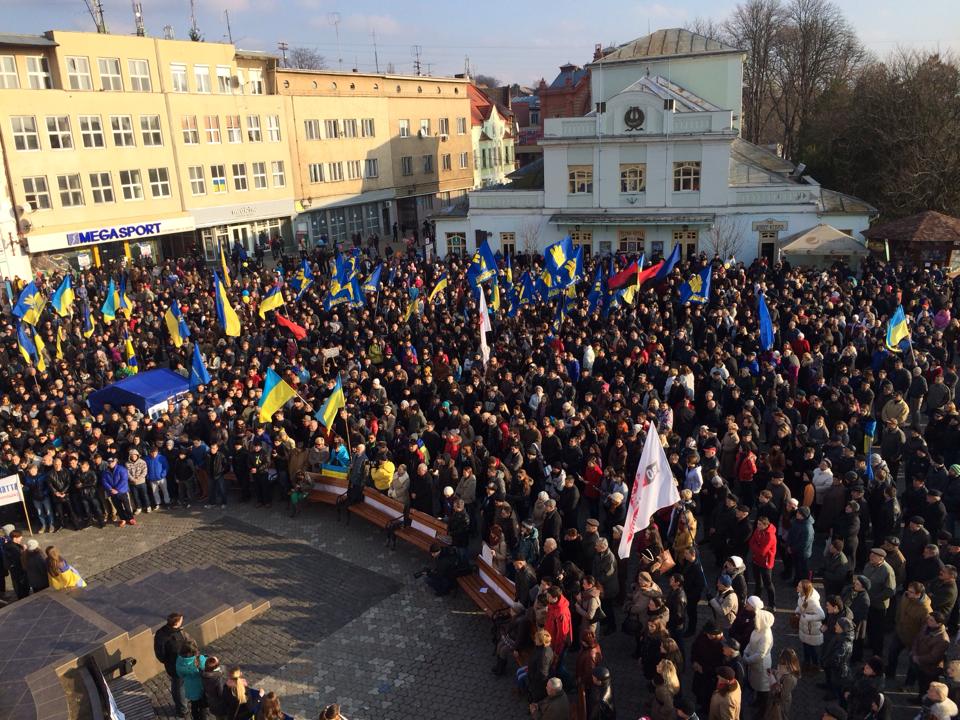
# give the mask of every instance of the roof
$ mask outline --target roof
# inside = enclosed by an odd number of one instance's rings
[[[827,224],[819,224],[814,227],[785,238],[781,251],[786,254],[826,256],[864,256],[870,253],[867,247],[851,236]]]
[[[663,213],[631,214],[607,213],[590,213],[570,214],[558,213],[550,216],[550,222],[557,224],[604,225],[665,225],[690,224],[699,225],[712,223],[715,218],[715,214]]]
[[[525,104],[531,107],[537,107],[540,103],[540,98],[536,95],[526,95],[522,96],[518,96],[511,99],[511,104]]]
[[[855,214],[859,215],[863,214],[874,216],[878,214],[878,209],[864,201],[852,196],[832,190],[821,188],[821,205],[823,214]]]
[[[493,104],[487,96],[478,88],[472,83],[467,84],[467,91],[471,104],[471,124],[474,126],[480,126],[489,117]]]
[[[659,30],[621,45],[612,52],[604,55],[598,60],[591,63],[586,67],[614,62],[627,62],[660,58],[735,53],[742,53],[742,51],[719,41],[681,28]]]
[[[48,38],[41,35],[13,34],[5,34],[0,34],[0,45],[5,46],[12,46],[10,45],[35,47],[39,46],[46,47],[55,47],[59,44]]]
[[[544,161],[542,156],[513,171],[506,176],[511,182],[508,188],[519,190],[544,190]]]
[[[960,219],[937,212],[928,210],[915,215],[876,225],[861,233],[869,239],[899,242],[960,242]]]
[[[661,76],[644,76],[620,92],[646,91],[666,100],[671,99],[675,101],[676,112],[706,112],[721,111],[719,107],[685,89]]]
[[[133,404],[143,412],[168,399],[189,391],[189,383],[186,378],[168,369],[155,369],[136,374],[94,392],[87,400],[92,412],[100,412],[105,404],[110,404],[114,407]]]
[[[575,86],[589,74],[589,70],[569,63],[560,67],[560,72],[550,84],[548,89],[553,90],[563,89],[568,86],[568,80],[570,86]]]
[[[729,167],[729,181],[731,186],[748,186],[778,184],[799,183],[801,179],[793,175],[796,169],[791,162],[780,157],[774,153],[740,138],[735,138],[732,143]]]

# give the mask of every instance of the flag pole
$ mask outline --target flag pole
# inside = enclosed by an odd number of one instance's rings
[[[26,522],[29,534],[32,536],[34,535],[29,515],[25,501],[22,484],[19,485],[18,491]]]

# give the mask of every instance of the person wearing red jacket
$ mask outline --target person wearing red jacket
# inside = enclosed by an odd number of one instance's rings
[[[739,499],[748,507],[752,509],[756,503],[755,476],[758,470],[756,455],[749,442],[741,442],[735,462],[735,470]]]
[[[563,595],[560,586],[554,585],[546,590],[547,614],[544,629],[550,633],[551,641],[551,648],[554,653],[554,675],[564,681],[566,688],[569,677],[564,665],[565,654],[573,639],[572,626],[572,619],[568,599]]]
[[[749,548],[753,567],[755,584],[754,594],[761,597],[761,589],[765,587],[768,600],[767,609],[775,609],[775,592],[772,575],[777,549],[777,542],[775,528],[770,522],[768,517],[761,515],[757,519],[755,529],[749,541]]]

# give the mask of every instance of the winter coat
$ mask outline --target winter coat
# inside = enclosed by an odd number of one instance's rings
[[[821,605],[819,592],[814,588],[809,598],[799,596],[795,612],[799,615],[799,636],[802,643],[814,646],[819,646],[823,644],[822,620],[826,617]]]
[[[770,685],[770,680],[767,671],[772,667],[772,658],[773,640],[772,627],[774,623],[774,617],[771,612],[764,610],[757,611],[756,628],[751,635],[750,640],[742,654],[747,670],[749,686],[756,692],[768,692]]]
[[[738,683],[734,680],[731,687],[727,688],[722,692],[715,690],[710,698],[708,720],[740,720],[741,702],[741,689]]]
[[[822,667],[840,681],[848,677],[850,670],[850,660],[853,649],[853,631],[837,633],[831,628],[825,637],[821,657]]]
[[[206,662],[206,658],[202,653],[199,657],[199,668],[194,656],[178,656],[176,662],[176,670],[177,674],[183,681],[184,694],[189,701],[197,701],[204,697],[204,690],[202,682],[200,668],[204,667]]]
[[[892,597],[894,596],[896,588],[896,579],[892,568],[885,561],[878,566],[868,562],[864,567],[862,573],[870,582],[870,608],[886,610]]]
[[[129,492],[129,481],[127,469],[118,464],[115,468],[111,469],[108,467],[103,470],[101,477],[101,483],[109,497],[112,490],[116,490],[121,494]]]
[[[945,654],[949,647],[950,643],[945,627],[942,625],[935,629],[924,626],[914,639],[911,648],[911,652],[916,659],[915,661],[920,670],[927,675],[937,675],[942,667]]]
[[[776,556],[777,543],[775,527],[771,524],[764,529],[757,528],[753,533],[750,539],[750,551],[753,564],[762,568],[771,569],[773,568]]]
[[[725,629],[730,627],[737,615],[739,607],[739,602],[736,594],[731,588],[714,597],[709,602],[710,606],[713,611],[715,620],[720,628]]]
[[[787,540],[788,546],[792,555],[809,559],[812,556],[814,535],[813,517],[808,517],[803,520],[792,519],[787,535]]]

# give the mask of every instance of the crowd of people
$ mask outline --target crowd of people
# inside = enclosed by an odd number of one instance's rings
[[[0,472],[19,475],[38,533],[97,524],[135,525],[151,512],[189,503],[227,505],[227,476],[235,477],[236,501],[268,506],[298,498],[304,489],[289,460],[304,450],[308,469],[341,464],[353,489],[367,484],[411,507],[447,520],[454,552],[436,546],[430,587],[446,594],[482,539],[497,569],[516,584],[515,602],[498,626],[494,673],[512,676],[535,718],[604,720],[642,711],[659,720],[805,717],[791,700],[797,687],[819,682],[827,720],[888,720],[895,692],[908,688],[922,718],[956,717],[960,686],[956,576],[960,561],[960,414],[957,409],[958,286],[942,269],[865,260],[855,272],[842,264],[816,269],[691,257],[617,307],[587,302],[595,260],[587,260],[573,299],[527,298],[515,314],[506,310],[518,295],[485,291],[492,307],[489,362],[481,354],[476,292],[467,279],[468,258],[424,259],[414,249],[382,259],[371,245],[355,262],[362,281],[382,262],[380,286],[359,307],[324,304],[335,264],[319,249],[307,253],[316,280],[302,294],[285,287],[284,313],[307,331],[300,341],[257,306],[273,284],[293,278],[297,260],[284,258],[278,273],[235,253],[228,296],[243,323],[240,337],[226,337],[218,321],[209,268],[195,258],[87,269],[72,276],[77,299],[71,316],[44,312],[35,328],[52,357],[43,371],[18,350],[16,317],[2,315]],[[187,401],[151,417],[125,406],[92,413],[84,402],[90,393],[133,371],[123,344],[129,334],[140,370],[164,366],[189,377],[193,344],[198,344],[212,379]],[[627,559],[618,557],[641,451],[647,432],[659,433],[682,499],[644,522]],[[604,638],[625,631],[648,689],[644,708],[615,706],[612,673],[636,673],[604,660]],[[261,424],[257,402],[268,369],[296,388],[296,398]],[[97,313],[112,278],[123,274],[131,309],[108,325]],[[678,287],[707,264],[714,265],[708,304],[679,304]],[[909,318],[910,347],[887,347],[887,322],[899,306]],[[346,404],[329,428],[316,415],[340,377]],[[181,348],[172,343],[163,316],[177,303],[191,334]],[[761,344],[757,293],[765,298],[776,334],[771,348]],[[543,257],[511,257],[513,280],[526,270],[540,276]],[[191,665],[202,675],[210,661],[193,648],[169,668]],[[2,553],[18,598],[32,589]],[[35,279],[48,297],[61,281],[55,276]],[[85,329],[79,307],[91,307],[96,327]],[[774,626],[792,639],[778,648]]]

